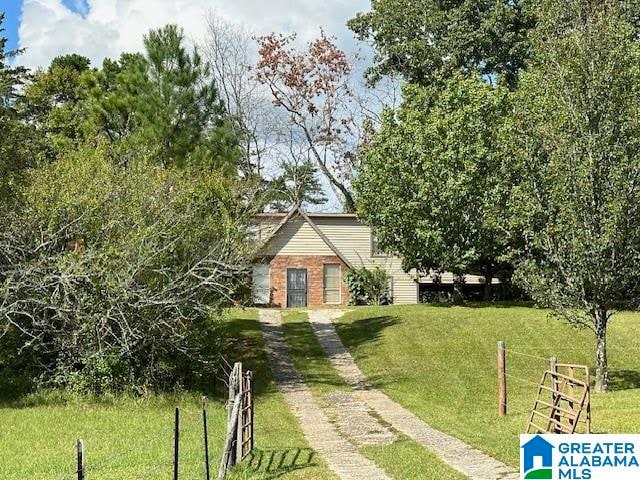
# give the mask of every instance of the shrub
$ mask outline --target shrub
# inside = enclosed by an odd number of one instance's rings
[[[383,268],[377,266],[371,269],[364,267],[355,268],[348,270],[345,274],[345,282],[350,294],[349,304],[354,305],[382,305],[391,303],[392,300],[389,285],[389,277]]]
[[[169,388],[196,381],[214,363],[223,343],[220,321],[224,308],[230,305],[245,280],[250,256],[245,235],[245,219],[234,179],[214,171],[165,168],[141,158],[124,164],[111,158],[112,152],[99,149],[85,149],[34,170],[29,176],[20,207],[0,225],[0,333],[17,346],[13,358],[1,358],[3,364],[18,366],[22,358],[32,358],[33,379],[37,385],[52,385],[97,392],[126,389]]]

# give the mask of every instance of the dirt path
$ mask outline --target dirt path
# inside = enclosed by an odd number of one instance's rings
[[[431,427],[411,412],[395,402],[383,393],[367,384],[366,378],[342,343],[333,324],[333,320],[341,316],[346,312],[337,310],[309,310],[309,320],[322,347],[341,377],[356,390],[357,396],[382,418],[396,429],[437,454],[443,461],[456,470],[474,480],[518,479],[519,475],[510,467],[455,438]]]
[[[342,480],[391,480],[387,473],[358,452],[355,446],[339,434],[313,397],[312,393],[296,370],[283,336],[280,311],[275,310],[260,310],[260,320],[265,340],[265,346],[275,380],[286,401],[300,422],[301,427],[310,447],[319,453],[327,463],[330,469],[336,473]]]

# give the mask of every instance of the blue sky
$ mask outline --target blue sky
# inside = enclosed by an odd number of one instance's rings
[[[8,39],[7,49],[14,50],[18,47],[18,31],[20,24],[23,4],[23,0],[0,0],[0,11],[5,12],[4,34]],[[62,0],[63,4],[72,11],[83,16],[87,14],[88,8],[87,0]]]
[[[14,50],[18,45],[18,33],[19,21],[22,5],[22,0],[3,0],[0,4],[0,11],[5,12],[4,28],[6,31],[2,34],[8,38],[7,48],[10,50]]]

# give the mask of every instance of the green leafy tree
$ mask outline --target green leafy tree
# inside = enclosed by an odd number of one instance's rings
[[[121,140],[138,144],[139,148],[145,148],[160,164],[183,166],[187,164],[196,164],[219,169],[223,166],[226,173],[234,173],[239,155],[237,142],[227,121],[227,116],[219,97],[217,88],[211,77],[208,64],[204,62],[196,49],[190,53],[184,47],[184,32],[173,24],[151,32],[144,37],[145,54],[123,54],[118,62],[108,60],[104,62],[102,71],[97,74],[91,88],[92,105],[90,109],[93,114],[91,122],[112,141]]]
[[[539,26],[533,34],[534,59],[528,72],[524,74],[514,103],[516,107],[515,120],[506,134],[513,142],[510,149],[512,157],[505,174],[513,188],[510,201],[512,229],[522,235],[525,244],[517,254],[519,260],[516,277],[539,304],[552,308],[555,315],[577,326],[592,329],[596,338],[596,391],[605,391],[608,385],[607,329],[615,308],[636,307],[640,299],[640,131],[640,45],[634,24],[628,20],[628,2],[574,0],[542,1]]]
[[[35,128],[34,139],[38,142],[39,156],[43,158],[53,159],[61,152],[76,148],[77,143],[82,141],[83,107],[81,101],[84,94],[83,76],[91,74],[89,67],[90,63],[88,58],[73,54],[56,57],[52,62],[47,70],[36,72],[31,82],[26,87],[24,96],[19,100],[18,105],[27,121]]]
[[[317,167],[309,160],[301,162],[285,162],[282,168],[282,173],[270,183],[270,189],[272,193],[273,200],[271,203],[271,208],[277,211],[287,211],[294,205],[321,205],[326,203],[328,199],[318,177]]]
[[[16,107],[16,103],[20,97],[20,91],[29,79],[28,71],[22,67],[15,67],[10,64],[11,59],[19,55],[21,51],[6,51],[7,39],[2,35],[3,29],[4,13],[0,12],[0,208],[5,208],[1,203],[9,201],[14,197],[16,184],[19,180],[22,171],[31,164],[31,127],[24,123],[20,111]]]
[[[416,268],[425,275],[449,271],[460,277],[465,273],[479,273],[486,278],[486,298],[491,299],[491,280],[504,269],[505,235],[500,232],[496,220],[496,197],[500,191],[500,159],[495,150],[499,129],[504,117],[506,91],[492,87],[477,76],[468,77],[458,74],[446,81],[443,88],[406,85],[403,92],[404,103],[397,112],[387,111],[381,128],[362,152],[362,163],[355,184],[358,201],[358,213],[374,229],[382,248],[402,255],[404,269]]]
[[[534,2],[530,0],[500,1],[492,0],[463,0],[451,1],[429,0],[373,0],[371,12],[360,13],[348,22],[348,26],[360,40],[371,42],[375,50],[374,65],[368,71],[369,80],[375,81],[384,75],[400,74],[408,81],[421,84],[429,84],[455,71],[478,71],[487,75],[496,75],[507,84],[513,86],[516,82],[518,72],[524,67],[528,54],[527,32],[535,24],[528,5]]]

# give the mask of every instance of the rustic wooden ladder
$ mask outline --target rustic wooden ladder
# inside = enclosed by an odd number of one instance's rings
[[[590,379],[588,367],[583,365],[563,364],[555,364],[552,369],[544,372],[538,388],[536,399],[527,426],[527,433],[562,433],[566,434],[581,433],[591,433]]]

